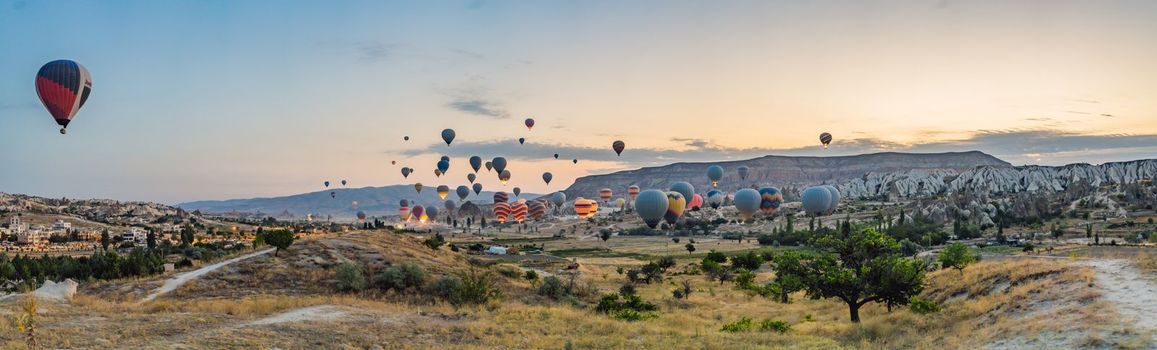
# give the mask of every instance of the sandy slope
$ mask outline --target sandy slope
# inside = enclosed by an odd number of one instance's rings
[[[224,266],[258,256],[273,252],[276,248],[271,248],[212,264],[192,271],[181,273],[168,280],[160,287],[141,300],[142,303],[150,301],[161,295],[171,292],[189,281],[214,271]]]
[[[1104,299],[1113,303],[1116,307],[1116,311],[1125,317],[1121,322],[1139,331],[1157,331],[1157,283],[1143,275],[1135,266],[1124,260],[1090,260],[1082,263],[1095,269],[1096,273],[1096,282],[1103,294]]]

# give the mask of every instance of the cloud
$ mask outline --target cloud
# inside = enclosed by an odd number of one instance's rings
[[[471,114],[489,117],[497,119],[504,119],[510,117],[510,113],[499,103],[475,97],[476,98],[457,98],[447,104],[448,107],[463,112]]]
[[[1065,110],[1064,112],[1066,113],[1073,114],[1088,115],[1092,113],[1070,110]]]
[[[1094,104],[1099,104],[1100,102],[1101,101],[1088,99],[1072,98],[1065,98],[1066,101],[1083,103]]]
[[[356,45],[359,53],[359,58],[364,61],[369,62],[380,62],[386,60],[394,55],[395,47],[394,45],[386,44],[379,42],[363,42]]]
[[[1098,164],[1105,162],[1152,158],[1157,152],[1157,135],[1099,135],[1079,134],[1053,130],[979,130],[962,139],[911,144],[905,144],[875,138],[837,139],[827,151],[818,145],[792,148],[778,148],[758,147],[745,148],[722,146],[711,140],[679,138],[671,140],[683,144],[687,149],[647,148],[634,148],[627,140],[627,148],[621,157],[614,154],[609,144],[604,147],[593,147],[556,143],[539,143],[533,140],[522,146],[513,140],[454,143],[454,147],[447,148],[442,144],[432,144],[426,148],[406,151],[401,155],[414,156],[429,154],[444,154],[453,157],[465,157],[477,155],[487,158],[500,155],[512,160],[551,159],[554,153],[560,154],[560,161],[576,158],[581,160],[619,162],[623,168],[632,168],[661,165],[678,162],[704,162],[742,160],[769,155],[808,156],[840,156],[882,152],[912,152],[921,153],[982,151],[1014,164],[1062,165],[1081,162]]]

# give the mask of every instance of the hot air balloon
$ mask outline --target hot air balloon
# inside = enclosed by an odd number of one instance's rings
[[[400,207],[399,210],[399,218],[403,221],[407,222],[410,220],[411,216],[411,209],[408,207]]]
[[[408,136],[404,136],[404,141],[409,141],[410,139],[410,137]]]
[[[578,163],[578,159],[577,158],[572,160],[573,164],[577,164]]]
[[[525,138],[519,138],[518,140],[520,144],[524,144],[525,142]]]
[[[556,207],[561,207],[566,201],[566,197],[565,193],[561,192],[556,192],[552,194],[550,198],[550,202]]]
[[[366,216],[365,212],[359,211],[356,213],[357,219],[358,217],[359,222],[365,222]]]
[[[506,170],[507,164],[507,160],[503,157],[494,157],[491,162],[494,170],[500,173]]]
[[[749,172],[749,167],[744,165],[742,165],[737,168],[737,173],[742,180],[746,180]]]
[[[401,174],[405,177],[403,178],[408,178],[408,176],[412,171],[411,169],[407,167],[403,167],[401,170]]]
[[[438,169],[434,169],[434,175],[435,173],[436,177],[440,177],[442,175],[442,171]]]
[[[677,182],[673,184],[668,190],[677,192],[683,195],[684,200],[688,201],[692,199],[695,193],[694,188],[690,183],[686,182]]]
[[[636,198],[640,192],[640,187],[636,185],[632,185],[628,187],[628,192],[627,190],[628,195],[632,201],[636,200]]]
[[[396,161],[391,161],[391,165],[396,165]]]
[[[328,181],[324,181],[324,186],[328,188],[330,186],[330,182]]]
[[[449,146],[454,139],[456,135],[455,131],[452,129],[447,128],[449,129],[445,129],[441,132],[441,136],[445,143]]]
[[[61,128],[59,132],[65,135],[67,126],[89,97],[92,87],[92,79],[87,69],[81,65],[71,60],[57,60],[48,63],[41,67],[37,74],[35,85],[38,96],[50,114]]]
[[[743,219],[751,219],[755,213],[759,210],[761,199],[759,191],[749,188],[745,188],[737,191],[734,196],[733,203]]]
[[[722,192],[717,190],[712,190],[707,192],[706,204],[714,209],[718,209],[722,205],[724,200],[724,196]]]
[[[424,223],[427,221],[428,217],[423,206],[419,205],[415,205],[411,210],[411,216],[415,218],[420,223]]]
[[[357,209],[358,205],[358,203],[357,201],[353,201],[351,202],[351,206],[353,209]]]
[[[331,191],[330,194],[331,194],[331,198],[336,198],[336,193],[335,191]]]
[[[621,198],[617,198],[612,204],[614,207],[619,209],[620,211],[625,209],[625,205],[626,203],[625,199]]]
[[[536,200],[527,202],[528,209],[528,213],[529,217],[535,220],[541,220],[545,215],[546,206],[543,202],[538,200]]]
[[[703,204],[703,199],[701,195],[699,194],[694,194],[691,201],[687,204],[687,208],[691,209],[693,211],[699,211]]]
[[[579,198],[574,201],[573,206],[576,213],[580,218],[589,218],[593,216],[597,213],[597,203],[593,201],[582,198]]]
[[[646,190],[638,194],[634,204],[635,209],[639,215],[650,228],[654,229],[663,219],[668,209],[669,203],[666,193],[659,190]]]
[[[452,200],[446,200],[444,203],[444,207],[447,211],[449,215],[453,216],[453,212],[456,207],[456,203]]]
[[[664,215],[664,220],[670,225],[674,225],[682,215],[686,207],[686,199],[682,194],[676,191],[670,191],[666,193],[668,204],[667,212]]]
[[[493,163],[489,161],[485,163],[485,166],[488,171],[491,171],[493,167]]]
[[[448,162],[450,161],[450,157],[446,155],[442,155],[440,158],[440,160],[443,160]]]
[[[558,159],[559,158],[559,154],[555,153],[554,156],[555,159]]]
[[[829,132],[824,132],[820,134],[819,138],[825,149],[827,149],[832,140],[832,136]]]
[[[308,222],[312,222],[313,218],[313,216],[310,212],[309,214],[307,214],[306,218]]]
[[[759,189],[761,200],[759,209],[765,213],[773,213],[777,211],[783,200],[782,194],[776,187],[766,187]]]
[[[420,183],[415,183],[414,187],[417,193],[420,193],[423,187],[424,186]]]
[[[435,220],[436,221],[439,210],[437,206],[429,206],[425,207],[425,214],[430,218]]]
[[[835,187],[830,185],[821,186],[828,190],[831,196],[830,204],[828,209],[824,215],[830,215],[834,213],[838,209],[838,205],[840,200],[840,194],[839,190]]]
[[[605,204],[609,201],[613,194],[612,190],[609,188],[604,188],[599,191],[599,197]]]
[[[528,215],[528,206],[523,202],[517,202],[511,206],[511,214],[514,220],[518,223],[523,223]]]
[[[468,196],[470,192],[470,190],[467,186],[463,185],[461,185],[456,188],[456,193],[460,200],[465,200]]]
[[[808,215],[815,216],[820,216],[825,215],[831,205],[831,194],[826,188],[816,186],[818,187],[809,187],[802,192],[801,197],[802,207]]]
[[[342,186],[346,186],[347,185],[347,181],[343,179],[342,181],[341,179],[341,182]]]
[[[511,208],[509,204],[505,202],[496,202],[493,207],[493,213],[496,219],[500,223],[505,223],[511,211]]]
[[[476,175],[473,173],[468,173],[467,176],[467,180],[471,183],[473,184],[476,180]]]
[[[446,173],[448,170],[450,166],[450,162],[447,160],[440,160],[437,164],[437,169],[442,173]]]
[[[446,185],[439,185],[436,189],[436,191],[439,197],[444,200],[447,196],[449,194],[450,188]]]
[[[509,201],[509,197],[508,197],[507,193],[506,193],[502,191],[499,191],[494,193],[493,197],[494,203],[505,203]]]
[[[553,177],[552,173],[548,172],[544,172],[542,175],[542,178],[544,182],[545,182],[548,186]]]
[[[612,145],[612,149],[615,151],[618,156],[621,156],[621,154],[625,148],[625,144],[624,142],[620,140],[615,140]]]
[[[475,173],[476,173],[481,169],[482,165],[482,158],[478,156],[471,156],[469,159],[469,163]]]
[[[472,188],[476,195],[480,194],[483,188],[482,184],[478,183],[476,183],[472,185]]]
[[[517,197],[520,195],[521,191],[522,190],[518,187],[514,187],[512,191],[515,197]]]
[[[483,216],[481,209],[476,205],[470,201],[466,201],[459,207],[458,212],[458,216],[461,217],[471,216],[472,217],[479,217]]]
[[[534,119],[530,118],[526,118],[524,122],[524,123],[528,129],[528,130],[532,130],[532,129],[535,124],[535,123]]]
[[[505,184],[510,180],[511,176],[511,174],[509,170],[504,170],[500,172],[499,177],[500,183],[501,181],[504,185]]]
[[[717,165],[713,165],[708,167],[707,171],[707,175],[710,181],[711,181],[712,187],[718,187],[718,182],[722,179],[724,172],[723,168]]]

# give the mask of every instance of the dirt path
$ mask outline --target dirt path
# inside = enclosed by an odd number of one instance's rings
[[[1132,264],[1124,260],[1089,260],[1081,263],[1094,268],[1097,287],[1103,292],[1104,299],[1113,303],[1116,307],[1116,311],[1123,316],[1122,324],[1128,325],[1138,331],[1157,331],[1157,283],[1149,279]]]
[[[298,309],[278,314],[250,322],[246,325],[264,325],[303,321],[328,321],[342,319],[351,313],[347,312],[348,307],[344,307],[332,305],[318,305]]]
[[[276,248],[271,248],[252,253],[209,265],[196,270],[181,273],[168,280],[160,287],[141,300],[142,303],[154,300],[158,296],[171,292],[189,281],[214,271],[224,266],[258,256],[273,252]]]

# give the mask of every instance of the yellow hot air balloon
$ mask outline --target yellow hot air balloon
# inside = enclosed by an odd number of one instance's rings
[[[450,190],[450,188],[446,185],[439,185],[437,188],[437,193],[439,197],[443,200],[445,200]]]

